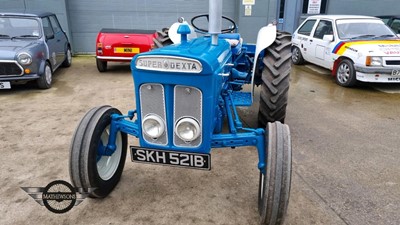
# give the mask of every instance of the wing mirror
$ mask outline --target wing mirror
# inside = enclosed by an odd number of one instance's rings
[[[323,38],[324,41],[331,42],[334,40],[334,36],[332,35],[324,35]]]

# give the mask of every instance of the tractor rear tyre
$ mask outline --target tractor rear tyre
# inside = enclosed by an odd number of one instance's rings
[[[283,124],[286,116],[286,109],[288,98],[289,82],[291,67],[291,36],[289,33],[277,32],[277,36],[275,42],[265,50],[265,55],[262,61],[264,68],[261,77],[262,82],[260,96],[260,103],[258,117],[258,121],[259,127],[265,128],[268,122],[281,121]]]
[[[173,43],[169,36],[168,31],[169,33],[169,28],[163,28],[162,31],[157,31],[157,37],[152,39],[154,43],[156,48],[161,48],[165,46],[167,46],[173,44]]]
[[[272,123],[268,123],[268,135],[267,133],[265,143],[268,143],[268,147],[265,150],[265,162],[267,166],[265,170],[265,174],[260,171],[258,199],[258,204],[260,216],[260,224],[265,225],[277,224],[275,225],[283,224],[289,201],[291,181],[291,144],[289,127],[286,125],[279,122]]]
[[[110,133],[111,115],[116,114],[122,115],[120,111],[109,106],[101,106],[92,109],[83,117],[74,134],[73,139],[71,144],[69,165],[71,181],[74,186],[86,190],[94,187],[94,191],[90,193],[89,197],[96,198],[104,198],[112,191],[119,181],[124,167],[127,151],[127,133],[117,132],[116,145],[116,151],[110,156],[102,155],[101,153],[107,145]]]

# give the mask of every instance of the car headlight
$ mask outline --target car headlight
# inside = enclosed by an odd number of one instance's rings
[[[366,59],[366,66],[382,66],[382,57],[372,56],[367,56]]]
[[[30,65],[32,63],[32,59],[31,55],[25,52],[21,52],[23,53],[18,54],[17,59],[18,62],[23,65]]]
[[[154,139],[158,138],[164,133],[165,129],[165,124],[163,120],[159,116],[154,114],[149,114],[151,115],[147,115],[143,120],[142,125],[142,129],[145,134],[150,137]]]
[[[181,139],[186,142],[190,142],[196,139],[200,136],[201,131],[200,130],[200,126],[198,122],[195,119],[186,117],[187,118],[183,118],[178,121],[175,126],[175,132],[177,136]]]

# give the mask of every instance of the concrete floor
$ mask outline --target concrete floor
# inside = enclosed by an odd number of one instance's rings
[[[53,87],[48,90],[37,90],[34,85],[16,86],[11,90],[0,90],[0,148],[2,155],[0,159],[0,224],[220,224],[258,224],[257,200],[258,178],[256,148],[216,149],[212,152],[212,168],[210,172],[133,163],[128,155],[121,182],[109,197],[102,200],[86,199],[81,204],[65,214],[53,214],[30,198],[20,187],[43,187],[52,181],[58,179],[69,181],[68,160],[71,137],[79,121],[90,108],[106,104],[116,107],[124,113],[135,107],[133,96],[133,84],[128,65],[113,64],[107,73],[97,73],[94,57],[75,57],[71,68],[58,70],[55,74]],[[364,85],[350,89],[337,86],[326,70],[295,65],[292,72],[290,92],[286,123],[290,126],[292,137],[293,161],[292,187],[286,224],[400,224],[400,149],[400,115],[400,85]],[[255,124],[256,106],[249,109],[241,109],[240,114],[248,125]],[[129,144],[136,144],[136,140],[130,137]],[[386,90],[394,90],[389,93],[381,92],[382,88]]]

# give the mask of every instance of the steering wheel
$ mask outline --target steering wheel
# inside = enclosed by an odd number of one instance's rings
[[[208,33],[209,31],[205,29],[202,29],[195,25],[194,21],[198,19],[199,18],[206,17],[206,18],[209,23],[209,14],[200,14],[202,15],[198,15],[192,18],[191,21],[192,26],[196,29],[195,30],[203,32]],[[231,19],[227,17],[223,16],[222,15],[222,19],[226,20],[232,24],[232,27],[226,29],[222,29],[221,32],[222,33],[230,33],[235,30],[237,29],[236,23]]]

